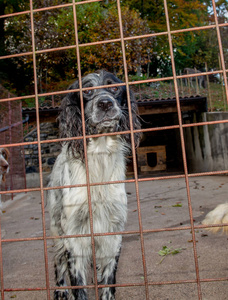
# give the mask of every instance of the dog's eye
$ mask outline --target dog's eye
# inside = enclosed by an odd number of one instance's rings
[[[118,87],[110,87],[110,91],[114,93],[118,91]]]
[[[93,91],[94,90],[87,90],[83,91],[83,93],[89,96],[90,95],[92,95]]]

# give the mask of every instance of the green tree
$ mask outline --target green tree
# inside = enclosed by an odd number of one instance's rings
[[[94,68],[105,68],[121,76],[124,73],[123,68],[123,58],[121,44],[122,43],[118,42],[116,43],[106,43],[102,44],[82,50],[82,58],[85,64],[90,65]],[[142,66],[147,65],[151,60],[153,52],[153,38],[145,38],[143,39],[137,39],[125,41],[125,48],[128,71],[132,73],[137,73],[140,75]],[[103,17],[97,25],[93,29],[90,34],[92,38],[91,41],[99,41],[120,38],[120,32],[117,8],[115,6],[108,9]],[[141,19],[139,13],[129,9],[126,5],[122,9],[122,13],[123,33],[125,37],[142,35],[143,34],[147,34],[151,32],[149,28],[146,20]]]
[[[105,68],[119,75],[123,75],[123,56],[120,42],[111,43],[109,42],[92,46],[82,46],[87,43],[120,38],[119,24],[116,1],[107,1],[76,5],[78,32],[82,73],[93,71],[99,68]],[[154,76],[168,76],[172,74],[169,45],[167,34],[154,38],[145,38],[125,41],[125,47],[128,70],[133,75],[142,73]],[[35,39],[36,50],[55,48],[72,45],[76,45],[75,38],[73,14],[71,7],[34,13]],[[167,32],[163,0],[148,1],[142,0],[126,0],[121,2],[124,37],[143,35],[156,32]],[[218,55],[216,46],[217,41],[216,32],[212,30],[172,34],[175,60],[177,71],[187,66],[200,68],[204,65],[204,61],[214,61]],[[44,92],[55,88],[54,83],[73,80],[77,75],[77,62],[75,48],[64,51],[55,51],[36,55],[37,71],[39,92]],[[169,0],[168,5],[171,30],[206,25],[213,21],[213,14],[209,0],[187,0]],[[1,55],[21,53],[32,50],[31,35],[30,14],[25,14],[3,19],[0,27]],[[7,68],[3,70],[3,75],[8,73],[10,78],[18,92],[28,93],[34,91],[31,82],[33,74],[32,56],[23,56],[15,59],[5,60]],[[29,1],[1,0],[0,7],[2,14],[28,9]],[[227,20],[227,0],[218,0],[216,4],[220,23]],[[35,0],[34,7],[41,7],[59,4],[60,0]],[[227,31],[225,27],[220,29],[225,48]]]
[[[76,6],[78,34],[79,42],[81,44],[119,38],[120,36],[117,8],[111,4],[105,5],[99,2]],[[55,48],[76,44],[75,38],[73,12],[72,7],[54,10],[38,12],[34,13],[35,43],[36,50]],[[77,76],[77,68],[76,51],[74,49],[65,51],[57,51],[39,54],[36,55],[37,72],[39,92],[46,91],[49,86],[55,82],[67,80],[71,80]],[[91,47],[80,47],[81,65],[83,73],[95,70],[99,68],[105,68],[119,74],[123,74],[123,64],[122,51],[120,43],[108,43]],[[13,54],[31,51],[31,38],[30,17],[28,13],[27,15],[17,16],[5,23],[5,43],[7,46],[7,52]],[[152,38],[146,39],[138,39],[126,42],[126,52],[129,71],[141,73],[141,66],[148,64],[151,59],[153,48]],[[124,36],[146,34],[150,32],[148,25],[146,20],[142,20],[137,12],[129,9],[128,7],[123,7],[122,15],[123,19]],[[32,56],[23,56],[13,60],[17,68],[27,74],[31,74],[32,70]]]
[[[26,1],[22,0],[23,1],[11,0],[1,0],[0,3],[0,15],[2,15],[25,10],[27,8],[26,3]],[[14,66],[8,59],[8,61],[4,60],[0,60],[0,80],[4,79],[5,80],[9,80],[9,79],[14,72],[15,71]],[[6,23],[8,19],[6,18],[0,18],[0,56],[5,56],[7,53],[6,45],[5,44],[6,36],[5,23]]]
[[[211,17],[208,11],[211,5],[209,0],[204,1],[200,0],[187,1],[185,0],[172,0],[168,1],[167,0],[170,26],[171,30],[190,28],[198,26],[208,25],[211,20]],[[185,33],[172,35],[172,39],[176,66],[177,70],[181,70],[187,66],[198,67],[202,66],[202,61],[211,54],[205,52],[207,48],[202,45],[202,41],[205,41],[204,36],[205,32],[189,32]],[[149,1],[126,0],[122,3],[129,6],[131,9],[135,9],[139,11],[144,19],[148,19],[149,28],[155,32],[166,32],[167,30],[166,20],[163,0]],[[157,42],[154,48],[155,56],[154,54],[150,68],[150,70],[153,76],[161,75],[166,76],[171,75],[171,70],[170,53],[167,35],[157,38]]]

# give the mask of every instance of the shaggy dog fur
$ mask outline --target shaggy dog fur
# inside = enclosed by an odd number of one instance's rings
[[[84,91],[83,94],[86,134],[108,133],[129,130],[130,126],[128,110],[126,86],[115,87],[111,87]],[[53,236],[84,234],[90,234],[90,223],[87,188],[83,187],[56,189],[48,191],[48,198],[51,222],[51,231]],[[126,157],[131,148],[130,135],[119,135],[114,135],[87,139],[87,152],[90,183],[125,180],[125,173]],[[57,286],[81,286],[86,285],[89,267],[92,263],[91,237],[55,239],[55,269]],[[125,184],[119,184],[98,185],[90,187],[93,219],[93,229],[94,233],[118,232],[123,231],[127,216],[127,199],[125,189]],[[86,172],[84,154],[83,139],[67,141],[63,143],[62,150],[55,163],[50,180],[49,187],[79,184],[86,184]],[[122,235],[95,236],[95,244],[97,279],[99,284],[115,284],[115,278],[121,246]],[[59,118],[60,136],[64,138],[82,136],[82,124],[79,92],[71,92],[63,99]],[[82,80],[82,88],[121,83],[113,74],[103,71],[86,75]],[[62,289],[55,290],[54,299],[74,299],[87,300],[86,288],[75,289],[66,290]],[[140,129],[140,124],[137,117],[136,110],[137,109],[133,93],[130,91],[132,117],[133,116],[133,129]],[[111,287],[102,288],[101,300],[115,300],[115,288]],[[135,145],[139,143],[140,134],[134,133]],[[75,82],[69,89],[75,89],[79,88],[79,83]]]
[[[213,210],[208,213],[205,218],[202,222],[203,225],[207,225],[222,224],[228,223],[228,203],[224,203],[219,205]],[[227,234],[228,234],[228,226],[224,226],[222,227],[212,227],[207,229],[211,231],[215,233],[216,233],[221,230]]]

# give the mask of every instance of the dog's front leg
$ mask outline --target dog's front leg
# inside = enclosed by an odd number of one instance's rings
[[[56,284],[58,287],[62,287],[67,286],[66,278],[67,268],[67,259],[65,253],[62,253],[62,255],[55,259],[55,267],[54,265],[55,271]],[[64,289],[56,289],[54,292],[54,300],[68,300],[69,298],[69,294],[68,290]]]
[[[84,262],[82,257],[79,257],[73,256],[69,251],[68,256],[68,267],[69,275],[71,286],[82,286],[86,285],[86,263]],[[72,299],[79,300],[87,300],[87,294],[86,289],[82,288],[77,288],[79,289],[72,289],[71,291],[74,298]]]
[[[119,251],[115,258],[111,259],[108,260],[108,264],[106,264],[103,268],[102,276],[102,280],[101,284],[116,284],[116,272],[120,253]],[[102,293],[100,299],[103,300],[115,300],[115,291],[116,291],[115,287],[107,287],[102,289]]]

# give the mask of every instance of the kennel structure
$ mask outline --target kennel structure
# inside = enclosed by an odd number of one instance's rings
[[[218,169],[199,170],[190,172],[187,151],[191,152],[191,159],[200,158],[206,165],[208,156],[216,149],[205,147],[205,140],[212,141],[211,135],[218,135],[217,144],[220,144],[220,135],[224,137],[228,120],[225,114],[218,118],[202,117],[208,110],[206,97],[193,97],[187,100],[181,97],[177,80],[193,78],[196,74],[177,74],[175,60],[176,49],[173,42],[173,36],[212,29],[215,34],[220,62],[218,69],[197,73],[198,76],[222,75],[224,83],[224,94],[228,102],[227,68],[221,36],[221,28],[227,28],[228,24],[218,19],[215,0],[210,1],[214,19],[204,26],[181,28],[171,28],[169,11],[175,8],[166,0],[161,3],[165,18],[166,32],[152,31],[144,35],[124,35],[121,0],[113,1],[118,13],[118,36],[114,39],[98,40],[92,43],[80,43],[77,19],[77,10],[81,7],[95,3],[100,0],[70,1],[42,2],[29,0],[27,9],[19,11],[8,11],[0,16],[1,20],[25,15],[29,16],[31,36],[28,37],[32,49],[27,52],[16,51],[1,56],[0,59],[6,61],[20,57],[27,57],[33,72],[31,81],[34,85],[34,91],[31,95],[11,96],[1,96],[0,103],[5,104],[33,99],[35,109],[22,110],[36,126],[36,133],[32,140],[3,141],[0,139],[1,146],[17,150],[22,148],[29,154],[31,149],[36,151],[35,157],[39,179],[39,186],[12,188],[6,191],[0,191],[1,196],[9,194],[28,195],[32,198],[25,205],[34,204],[34,215],[24,217],[22,205],[20,218],[11,222],[8,229],[3,228],[8,216],[4,214],[1,218],[0,239],[0,268],[1,300],[12,298],[31,300],[33,296],[43,300],[52,300],[54,290],[52,266],[52,241],[60,236],[49,236],[45,194],[50,188],[44,181],[44,167],[48,167],[45,155],[51,152],[51,144],[57,144],[64,141],[55,135],[42,136],[42,123],[54,121],[58,111],[56,107],[46,109],[40,105],[40,98],[65,95],[68,90],[56,90],[44,93],[39,90],[38,60],[40,56],[67,50],[74,51],[77,63],[78,77],[80,84],[77,90],[82,96],[83,90],[81,84],[82,70],[80,51],[84,48],[107,44],[119,43],[123,67],[124,82],[118,85],[126,85],[129,108],[131,104],[129,89],[137,84],[155,84],[159,81],[172,81],[174,85],[175,99],[160,99],[156,101],[138,101],[140,117],[145,121],[141,130],[143,137],[140,147],[136,150],[134,146],[133,127],[127,132],[123,132],[119,134],[130,134],[132,143],[131,168],[131,177],[117,182],[100,182],[95,185],[116,184],[134,185],[133,193],[128,193],[133,203],[129,210],[133,220],[137,219],[137,227],[130,223],[128,230],[121,232],[94,233],[91,198],[89,195],[88,204],[91,212],[89,216],[91,227],[91,232],[82,236],[66,236],[62,238],[90,238],[93,256],[96,261],[94,247],[96,237],[122,234],[126,241],[137,241],[140,255],[135,258],[136,264],[135,277],[125,276],[114,285],[120,293],[119,299],[154,299],[154,290],[157,289],[160,297],[168,298],[173,290],[180,299],[189,299],[189,290],[195,299],[202,300],[215,285],[219,294],[221,285],[227,285],[228,275],[222,275],[218,272],[206,273],[200,259],[207,254],[209,247],[199,255],[197,234],[206,228],[211,227],[197,223],[201,213],[200,203],[195,203],[195,193],[204,193],[204,187],[195,184],[193,194],[190,190],[190,181],[204,176],[227,175],[228,167],[220,163]],[[137,81],[130,80],[126,49],[128,41],[140,41],[145,38],[155,38],[165,35],[170,53],[171,76],[156,78],[143,78]],[[74,43],[63,46],[36,48],[36,35],[35,20],[36,14],[47,13],[67,9],[72,11],[74,28]],[[153,238],[163,242],[160,245],[167,255],[178,249],[174,249],[171,244],[175,239],[175,235],[182,236],[191,260],[188,264],[174,263],[173,267],[177,266],[179,273],[174,275],[171,267],[160,263],[156,264],[154,249],[148,246],[148,239]],[[166,208],[161,203],[154,205],[154,201],[168,200],[170,186],[161,185],[168,179],[172,181],[179,179],[183,185],[177,187],[185,196],[185,206],[188,216],[184,222],[178,218],[181,214],[179,210],[174,217],[175,221],[170,228],[166,226],[171,216],[167,217],[165,224],[162,218],[174,207],[180,208],[183,203],[174,203],[168,207],[166,213],[158,211]],[[16,286],[11,281],[9,285],[5,279],[10,272],[14,266],[13,274],[17,274],[15,266],[18,261],[22,270],[26,257],[32,266],[26,251],[28,245],[35,245],[29,253],[36,254],[36,266],[41,268],[32,278],[24,272],[25,282]],[[155,197],[152,190],[142,202],[141,196],[145,183],[156,183],[155,188],[162,187],[163,196],[158,188]],[[99,300],[99,289],[106,285],[98,285],[96,278],[96,268],[94,268],[94,281],[85,288],[94,292],[93,299]],[[29,221],[29,235],[25,236],[17,229],[13,232],[9,231],[14,226],[19,227],[19,219],[22,224],[25,220]],[[128,248],[127,243],[123,248],[128,258],[136,253],[136,247]],[[91,196],[91,186],[88,175],[87,182],[83,185]],[[78,189],[77,185],[54,187],[62,190],[71,188]],[[83,128],[82,142],[86,145],[86,140],[91,137],[86,135]],[[169,242],[162,239],[164,232],[170,234]],[[39,223],[38,230],[33,232],[33,222]],[[145,211],[151,212],[153,208],[154,215],[145,217]],[[12,246],[13,254],[9,261],[7,255]],[[160,265],[162,278],[154,266]],[[126,273],[130,268],[126,259],[125,264]],[[186,287],[186,295],[182,294],[183,287]],[[37,201],[31,202],[36,198],[33,193],[37,193]],[[150,205],[143,208],[143,202]],[[201,139],[203,130],[206,137]],[[82,115],[82,125],[86,121]],[[81,105],[83,108],[83,100],[81,96]],[[130,113],[130,124],[133,117]],[[72,285],[64,288],[72,289]],[[152,261],[153,267],[148,267]],[[35,215],[39,211],[39,218]],[[191,145],[187,144],[191,139]],[[106,0],[105,5],[110,3]],[[18,161],[22,161],[19,156]],[[155,170],[158,174],[154,175]]]
[[[145,132],[142,141],[137,150],[137,158],[138,171],[140,176],[147,176],[155,172],[183,172],[182,162],[176,154],[181,152],[181,147],[175,132],[172,134],[173,140],[165,134],[161,137],[156,136],[156,132],[149,134]],[[148,101],[138,101],[139,114],[142,119],[142,128],[146,130],[147,124],[151,124],[151,120],[157,126],[161,126],[165,124],[169,125],[177,121],[177,117],[176,98],[172,99],[155,99]],[[58,138],[58,125],[56,122],[60,110],[60,106],[51,107],[45,106],[39,108],[41,140]],[[207,111],[207,98],[203,96],[197,96],[195,97],[186,97],[180,99],[182,114],[195,114],[199,115]],[[60,149],[56,143],[42,145],[43,172],[50,172],[58,153]],[[38,172],[39,167],[38,162],[38,154],[36,145],[32,146],[25,146],[26,154],[25,164],[27,173]],[[34,142],[37,138],[36,117],[36,108],[23,108],[22,113],[23,118],[28,117],[28,126],[35,127],[32,131],[25,136],[25,142],[30,141]],[[134,176],[132,156],[129,156],[127,172],[127,176]],[[159,145],[159,142],[164,143]]]

